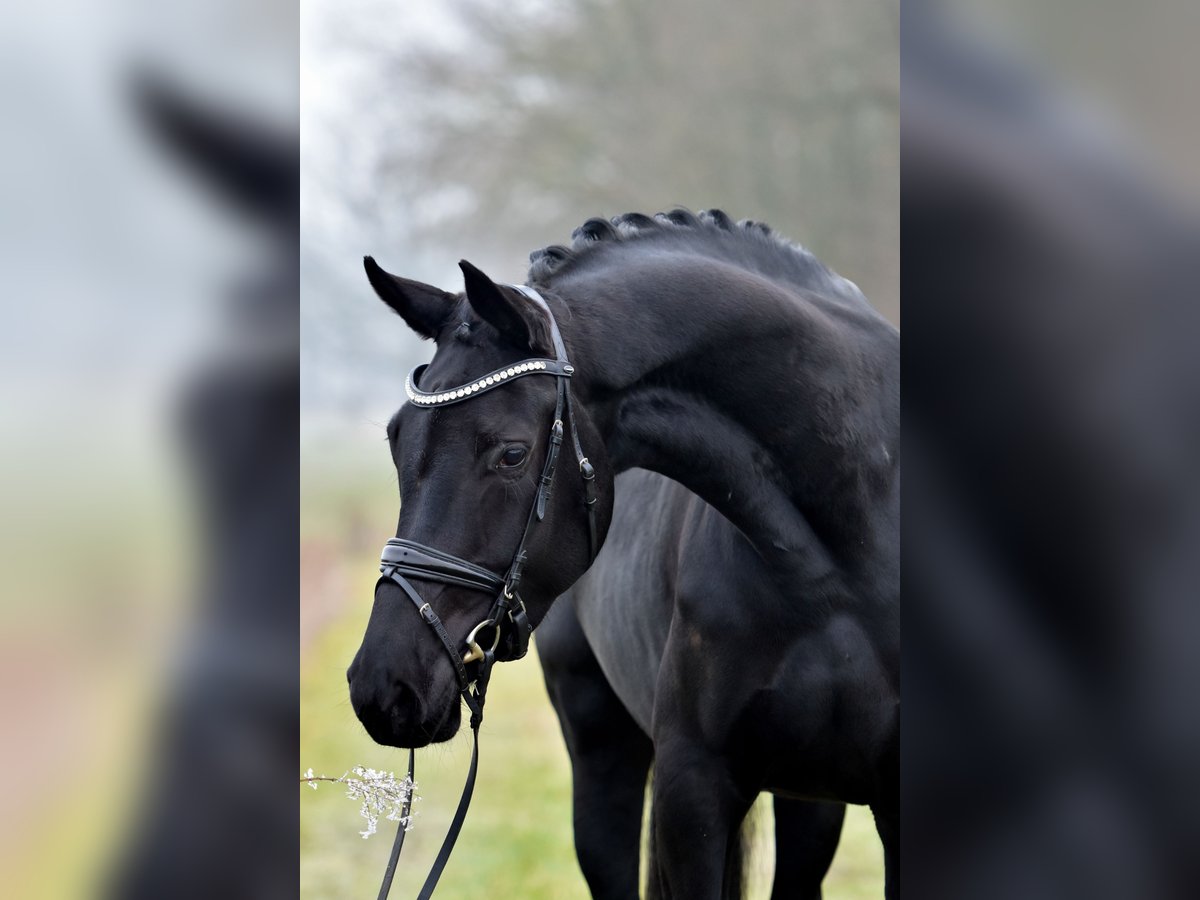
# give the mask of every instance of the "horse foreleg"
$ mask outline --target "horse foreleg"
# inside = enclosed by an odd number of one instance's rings
[[[663,898],[679,900],[719,900],[741,896],[740,826],[754,799],[754,794],[736,786],[730,777],[725,761],[660,740],[656,748],[655,773],[652,796],[652,814],[659,892]]]
[[[840,839],[846,806],[839,803],[802,801],[776,797],[774,803],[775,858],[776,862],[771,900],[819,900],[822,896],[821,884],[832,862]]]
[[[885,872],[885,899],[890,900],[900,897],[899,844],[899,816],[891,811],[885,811],[873,805],[872,810],[875,819],[877,832],[883,844]]]
[[[638,898],[638,876],[641,830],[646,782],[653,751],[651,741],[630,716],[609,685],[580,628],[573,607],[560,600],[563,609],[555,608],[538,631],[538,647],[549,695],[557,712],[572,764],[574,834],[578,862],[594,898]]]

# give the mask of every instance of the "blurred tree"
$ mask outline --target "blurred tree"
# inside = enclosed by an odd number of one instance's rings
[[[734,5],[708,0],[578,0],[570,4],[455,0],[451,8],[458,28],[451,38],[390,55],[382,83],[407,95],[404,102],[373,106],[382,149],[371,199],[383,207],[388,234],[410,247],[483,248],[513,263],[544,244],[564,241],[587,216],[675,207],[722,207],[733,216],[760,219],[809,247],[838,271],[857,282],[884,314],[899,322],[899,9],[888,0],[762,0]]]

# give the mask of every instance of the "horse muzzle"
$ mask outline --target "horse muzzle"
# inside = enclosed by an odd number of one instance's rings
[[[439,702],[430,702],[400,680],[381,671],[366,671],[356,664],[352,666],[348,675],[351,704],[359,721],[372,739],[381,745],[408,748],[417,748],[450,740],[458,731],[461,724],[461,711],[458,691],[451,685]]]

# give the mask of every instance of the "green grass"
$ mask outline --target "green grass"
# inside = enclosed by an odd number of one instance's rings
[[[584,899],[588,894],[572,853],[569,763],[533,656],[498,669],[489,691],[488,714],[481,731],[481,755],[477,787],[471,813],[437,893],[439,897],[511,896]],[[302,669],[301,767],[336,776],[355,764],[403,772],[407,753],[373,744],[358,723],[349,704],[344,671],[359,642],[368,611],[365,604],[342,618],[315,641]],[[357,805],[335,786],[323,786],[315,792],[304,788],[301,799],[301,892],[308,899],[374,895],[386,863],[393,835],[384,829],[366,841],[358,836],[362,824]],[[466,729],[451,743],[418,752],[416,780],[419,786],[416,825],[407,837],[403,860],[393,885],[394,897],[413,897],[437,851],[458,800],[469,762],[471,736]],[[372,577],[360,584],[356,596],[370,598]]]
[[[440,898],[511,897],[569,899],[589,896],[574,857],[571,822],[569,762],[533,653],[526,660],[497,667],[490,686],[486,719],[482,728],[479,776],[471,812],[436,895]],[[351,585],[353,597],[363,598],[312,641],[302,664],[300,768],[334,776],[357,764],[403,772],[407,752],[374,745],[358,724],[348,700],[344,671],[356,649],[366,622],[373,581],[371,561],[362,561],[362,582]],[[325,785],[315,792],[302,788],[300,865],[301,893],[307,899],[374,896],[394,837],[381,823],[380,833],[364,841],[358,807],[337,786]],[[457,803],[469,762],[470,736],[465,728],[453,742],[417,753],[418,814],[392,889],[395,897],[413,897],[437,851]],[[824,886],[826,899],[882,898],[882,855],[869,813],[860,807],[850,808],[837,858]],[[769,891],[771,864],[769,811],[755,829],[761,840],[749,897],[765,897]]]

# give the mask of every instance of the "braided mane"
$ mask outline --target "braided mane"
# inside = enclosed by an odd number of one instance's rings
[[[865,302],[857,287],[831,270],[807,250],[774,231],[765,223],[749,219],[735,222],[722,210],[704,210],[697,214],[679,208],[652,216],[631,212],[608,219],[597,217],[590,218],[573,231],[571,245],[551,245],[530,253],[529,283],[535,287],[548,287],[550,279],[604,257],[617,246],[655,247],[690,250],[737,264],[748,270],[804,289],[836,294]]]

